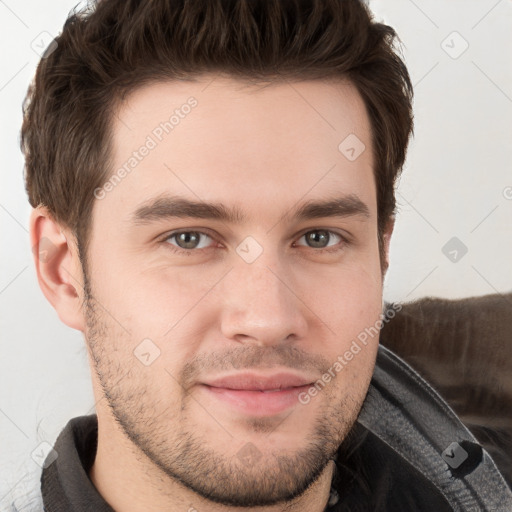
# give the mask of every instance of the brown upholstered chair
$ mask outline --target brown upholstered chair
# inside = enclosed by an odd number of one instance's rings
[[[380,342],[407,362],[431,384],[456,412],[462,421],[490,454],[508,483],[512,488],[512,294],[497,294],[453,300],[429,297],[402,304],[402,309],[382,327]],[[392,308],[388,302],[386,309]]]

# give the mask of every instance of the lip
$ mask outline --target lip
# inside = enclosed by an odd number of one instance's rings
[[[267,375],[250,372],[233,374],[202,382],[202,384],[217,388],[222,388],[235,390],[256,391],[268,391],[272,390],[299,387],[311,384],[315,379],[310,378],[287,372],[281,372]]]
[[[305,392],[311,385],[314,379],[290,373],[281,372],[269,375],[250,373],[241,373],[222,377],[206,382],[201,383],[200,387],[208,397],[240,412],[246,415],[259,417],[276,415],[290,408],[299,403],[298,397],[300,393]]]

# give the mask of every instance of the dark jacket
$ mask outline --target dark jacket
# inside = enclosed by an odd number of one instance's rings
[[[334,512],[385,512],[442,512],[449,511],[512,512],[512,492],[488,454],[445,402],[418,373],[388,349],[380,344],[372,381],[356,424],[338,450],[332,493],[339,496],[338,501],[327,510]],[[97,443],[97,416],[91,415],[71,419],[54,444],[59,457],[44,469],[40,479],[45,512],[113,512],[89,481],[87,473],[94,461]]]

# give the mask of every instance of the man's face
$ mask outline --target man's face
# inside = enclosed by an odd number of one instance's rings
[[[233,79],[205,77],[203,81],[148,85],[131,94],[115,114],[112,170],[126,169],[96,195],[88,257],[89,296],[86,334],[93,366],[112,412],[133,445],[142,450],[154,467],[209,499],[231,505],[265,505],[296,497],[318,477],[354,423],[372,378],[379,337],[353,344],[359,334],[376,323],[382,311],[382,277],[378,250],[376,192],[372,169],[370,127],[362,100],[350,84],[312,81],[275,85],[262,89],[244,88]],[[241,219],[170,215],[177,199],[221,205],[225,212],[237,209]],[[351,195],[367,206],[368,216],[354,211],[355,200],[335,216],[313,209],[308,217],[296,217],[296,212],[304,203],[330,201]],[[97,407],[100,424],[111,414],[103,401]]]

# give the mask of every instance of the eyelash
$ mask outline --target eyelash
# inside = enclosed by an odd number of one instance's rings
[[[168,243],[170,239],[174,238],[179,235],[185,233],[195,233],[201,235],[205,235],[213,240],[215,239],[207,232],[192,230],[181,230],[172,232],[166,236],[162,241],[174,254],[191,256],[193,253],[209,249],[211,248],[195,249],[183,249]],[[341,246],[337,245],[333,247],[320,249],[310,248],[317,253],[323,254],[324,253],[336,253],[344,249],[348,245],[350,244],[349,240],[344,236],[337,232],[328,229],[316,228],[304,232],[300,235],[299,239],[310,233],[318,231],[323,231],[340,238],[342,243]]]

